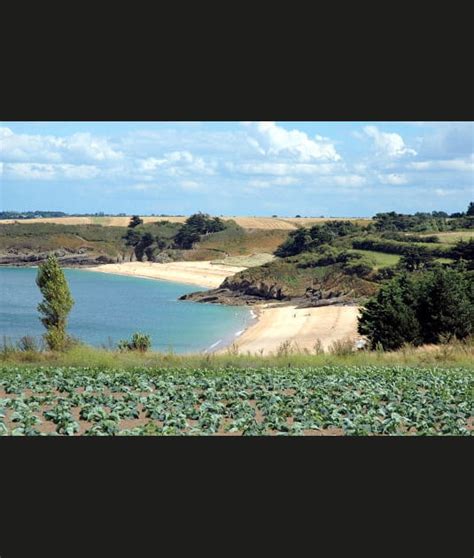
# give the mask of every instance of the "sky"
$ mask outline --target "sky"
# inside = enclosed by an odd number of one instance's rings
[[[0,122],[0,210],[55,210],[69,213],[188,214],[201,211],[215,215],[284,216],[370,216],[383,211],[412,212],[442,210],[450,212],[464,211],[474,198],[474,122]]]

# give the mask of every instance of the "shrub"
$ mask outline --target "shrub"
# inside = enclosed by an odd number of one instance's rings
[[[378,270],[373,276],[373,280],[378,282],[379,281],[386,281],[392,279],[396,276],[397,272],[396,268],[390,267],[383,267]]]
[[[276,353],[278,357],[285,357],[289,355],[294,351],[293,344],[291,340],[285,340],[278,346],[277,351]]]
[[[189,217],[176,235],[174,240],[176,247],[186,249],[191,249],[195,243],[199,242],[201,235],[207,235],[224,230],[226,227],[225,223],[218,217],[212,218],[207,214],[201,213],[196,213]]]
[[[361,227],[349,221],[333,221],[322,224],[315,225],[310,228],[300,228],[290,233],[286,241],[276,249],[275,255],[279,257],[287,257],[296,255],[303,252],[315,250],[316,248],[332,241],[336,238],[352,234],[362,230]]]
[[[26,335],[26,336],[21,337],[17,343],[18,348],[20,351],[27,352],[38,352],[39,348],[38,344],[36,340],[33,336]]]
[[[355,350],[355,341],[351,338],[347,337],[347,338],[336,340],[329,346],[329,353],[333,355],[340,356],[348,356],[352,354]]]
[[[322,342],[319,338],[317,338],[313,346],[313,353],[317,355],[324,354],[324,348]]]
[[[355,259],[354,261],[350,261],[344,264],[343,267],[344,272],[350,275],[355,275],[358,277],[365,277],[372,272],[373,264],[366,258],[360,258],[359,260]]]
[[[120,340],[117,346],[120,351],[132,351],[147,352],[151,347],[151,338],[149,335],[138,332],[135,332],[132,336],[131,340]]]

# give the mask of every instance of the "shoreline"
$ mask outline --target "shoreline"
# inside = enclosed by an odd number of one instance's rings
[[[258,323],[260,314],[259,306],[263,306],[263,302],[262,305],[256,305],[249,309],[250,318],[244,328],[232,334],[231,336],[225,337],[217,341],[202,352],[204,354],[221,354],[226,352],[241,338],[253,327]]]
[[[84,267],[83,270],[120,275],[175,282],[200,287],[204,289],[210,289],[219,287],[225,278],[245,269],[245,267],[229,266],[218,264],[214,264],[209,261],[192,261],[188,262],[157,263],[149,262],[129,262],[118,264],[105,264],[93,267]]]
[[[252,304],[249,308],[250,318],[244,328],[220,339],[200,352],[207,354],[224,354],[231,349],[243,353],[267,355],[281,351],[296,349],[300,352],[314,352],[317,342],[326,352],[333,342],[349,338],[356,340],[361,337],[357,331],[357,318],[361,308],[351,305],[337,305],[317,307],[299,308],[290,302],[282,303],[262,300],[261,303]],[[135,262],[120,264],[106,264],[95,267],[83,267],[82,270],[141,278],[168,281],[196,286],[204,289],[217,288],[228,276],[244,269],[205,262],[175,262],[166,264]]]
[[[238,336],[234,336],[234,340],[225,347],[220,347],[213,352],[221,354],[226,353],[233,345],[238,352],[265,355],[275,354],[280,350],[287,350],[296,349],[300,352],[314,352],[315,344],[319,341],[323,350],[327,351],[331,346],[335,342],[350,338],[355,341],[361,338],[357,331],[357,320],[361,307],[349,305],[338,305],[321,307],[299,308],[293,305],[281,305],[273,303],[264,303],[251,307],[255,314],[255,320]]]

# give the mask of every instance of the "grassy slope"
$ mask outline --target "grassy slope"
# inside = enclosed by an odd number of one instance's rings
[[[388,267],[397,265],[400,259],[400,256],[395,254],[388,254],[388,253],[372,251],[356,249],[351,249],[347,252],[353,253],[357,253],[362,255],[366,257],[370,260],[374,262],[374,269],[378,269],[382,267]]]
[[[30,352],[16,351],[10,348],[0,351],[0,365],[24,367],[43,366],[88,366],[108,369],[141,367],[146,368],[195,368],[224,369],[228,367],[249,368],[296,367],[319,367],[331,365],[352,366],[435,366],[445,368],[459,366],[474,369],[474,340],[470,339],[466,343],[454,342],[444,345],[420,347],[416,348],[408,346],[397,351],[388,352],[364,350],[350,353],[337,347],[326,353],[296,352],[284,348],[277,354],[266,356],[238,352],[231,346],[225,354],[212,354],[178,355],[171,353],[152,352],[143,354],[134,352],[123,353],[109,350],[93,348],[86,345],[80,345],[64,353]]]
[[[474,230],[468,230],[464,231],[456,231],[436,233],[431,233],[436,236],[437,236],[442,244],[448,244],[452,245],[456,244],[459,240],[467,241],[474,238]],[[422,235],[419,236],[432,236],[428,234]]]
[[[85,248],[92,254],[103,254],[114,257],[121,254],[130,252],[130,248],[126,247],[122,239],[127,227],[103,226],[97,224],[79,225],[63,225],[47,223],[24,223],[10,225],[0,224],[0,252],[5,252],[9,249],[36,253],[62,249],[73,250]],[[247,230],[231,224],[228,229],[205,238],[192,250],[180,251],[179,258],[186,260],[208,260],[221,259],[227,256],[239,256],[263,253],[270,254],[286,239],[289,231],[283,230]],[[176,232],[180,225],[176,223],[161,223],[147,223],[139,229],[170,239]],[[99,221],[108,218],[90,218]]]
[[[86,248],[92,251],[109,255],[116,256],[124,247],[121,237],[125,232],[125,228],[115,227],[103,227],[95,225],[84,225],[78,226],[46,224],[36,224],[0,225],[0,251],[6,252],[10,247],[21,252],[25,251],[40,252],[63,249],[76,250],[80,248]]]
[[[321,267],[307,268],[298,268],[293,261],[278,259],[262,266],[250,268],[235,275],[231,282],[235,284],[249,282],[253,284],[264,284],[270,286],[274,285],[281,288],[284,295],[292,297],[303,296],[308,288],[319,288],[325,291],[340,291],[359,296],[368,296],[374,293],[378,287],[373,283],[360,278],[343,273],[339,264]]]
[[[248,230],[230,225],[226,230],[211,235],[200,242],[199,248],[219,252],[223,255],[234,256],[239,256],[257,253],[273,253],[280,244],[287,238],[289,231],[276,229],[272,230],[260,230],[262,229]]]

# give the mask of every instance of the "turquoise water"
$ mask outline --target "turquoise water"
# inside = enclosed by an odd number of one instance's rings
[[[219,347],[229,342],[248,325],[251,319],[249,310],[245,308],[196,303],[177,300],[180,295],[201,289],[197,287],[170,282],[104,274],[79,270],[65,270],[75,304],[69,319],[69,333],[87,343],[96,346],[115,344],[119,339],[128,338],[137,330],[151,335],[153,350],[172,350],[177,353],[196,352]],[[37,270],[33,268],[0,268],[0,335],[15,341],[25,335],[41,336],[44,332],[36,307],[41,299],[41,294],[35,282]]]

